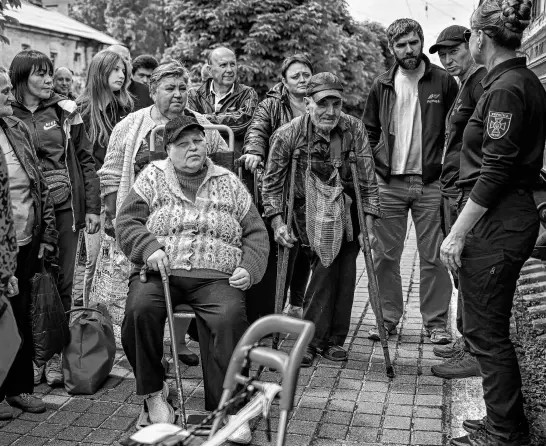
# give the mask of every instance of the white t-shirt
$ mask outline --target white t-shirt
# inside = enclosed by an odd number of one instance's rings
[[[418,90],[418,83],[425,71],[425,63],[422,61],[419,67],[414,70],[409,71],[399,67],[395,75],[394,82],[396,97],[392,113],[392,131],[395,136],[395,141],[392,153],[391,168],[392,175],[414,174],[415,175],[422,175],[422,124]]]

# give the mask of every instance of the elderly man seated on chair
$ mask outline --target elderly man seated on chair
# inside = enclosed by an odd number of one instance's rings
[[[249,193],[235,174],[213,163],[206,155],[204,129],[193,116],[181,116],[167,123],[164,136],[168,159],[151,162],[139,176],[122,206],[117,217],[116,237],[120,247],[135,266],[129,280],[129,290],[122,330],[122,345],[135,374],[138,395],[144,396],[151,423],[174,422],[174,409],[165,401],[168,393],[162,364],[163,334],[167,313],[161,274],[169,275],[173,307],[186,302],[195,312],[201,350],[205,393],[205,407],[209,412],[217,407],[221,397],[223,381],[233,350],[248,325],[245,309],[245,290],[260,281],[265,271],[269,249],[267,232]],[[148,270],[147,279],[140,278],[143,265]]]

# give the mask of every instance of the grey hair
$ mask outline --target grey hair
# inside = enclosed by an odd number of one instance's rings
[[[471,28],[475,30],[481,30],[492,39],[499,46],[514,50],[518,49],[521,45],[523,32],[530,23],[532,7],[532,1],[528,0],[485,0],[474,12],[471,19]]]
[[[411,33],[412,32],[416,32],[420,39],[422,44],[424,44],[424,37],[423,30],[420,24],[416,21],[412,19],[406,18],[402,18],[394,21],[386,30],[388,41],[389,46],[393,47],[394,43],[403,36]]]
[[[181,77],[187,85],[188,81],[189,83],[190,75],[188,71],[180,62],[176,61],[171,61],[159,65],[152,73],[150,80],[150,92],[154,95],[157,91],[158,86],[161,80],[167,77]]]

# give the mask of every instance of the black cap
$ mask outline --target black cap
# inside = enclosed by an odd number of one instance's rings
[[[457,45],[466,42],[464,35],[465,31],[469,31],[466,27],[459,25],[453,25],[444,29],[439,35],[437,39],[436,44],[430,47],[429,51],[430,55],[435,53],[442,47],[449,47]]]
[[[314,75],[309,79],[306,90],[306,97],[313,97],[314,101],[319,101],[323,98],[329,96],[333,96],[338,98],[342,98],[343,86],[337,76],[329,72],[322,72]]]
[[[164,140],[164,145],[170,144],[175,142],[181,132],[189,128],[194,127],[198,128],[204,132],[204,127],[200,124],[194,116],[186,115],[181,115],[168,122],[165,127]]]

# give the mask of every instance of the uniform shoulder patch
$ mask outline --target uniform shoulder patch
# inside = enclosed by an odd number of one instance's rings
[[[497,112],[493,111],[489,111],[488,115],[487,124],[487,133],[490,138],[495,139],[500,139],[506,135],[510,127],[512,117],[512,113]]]

